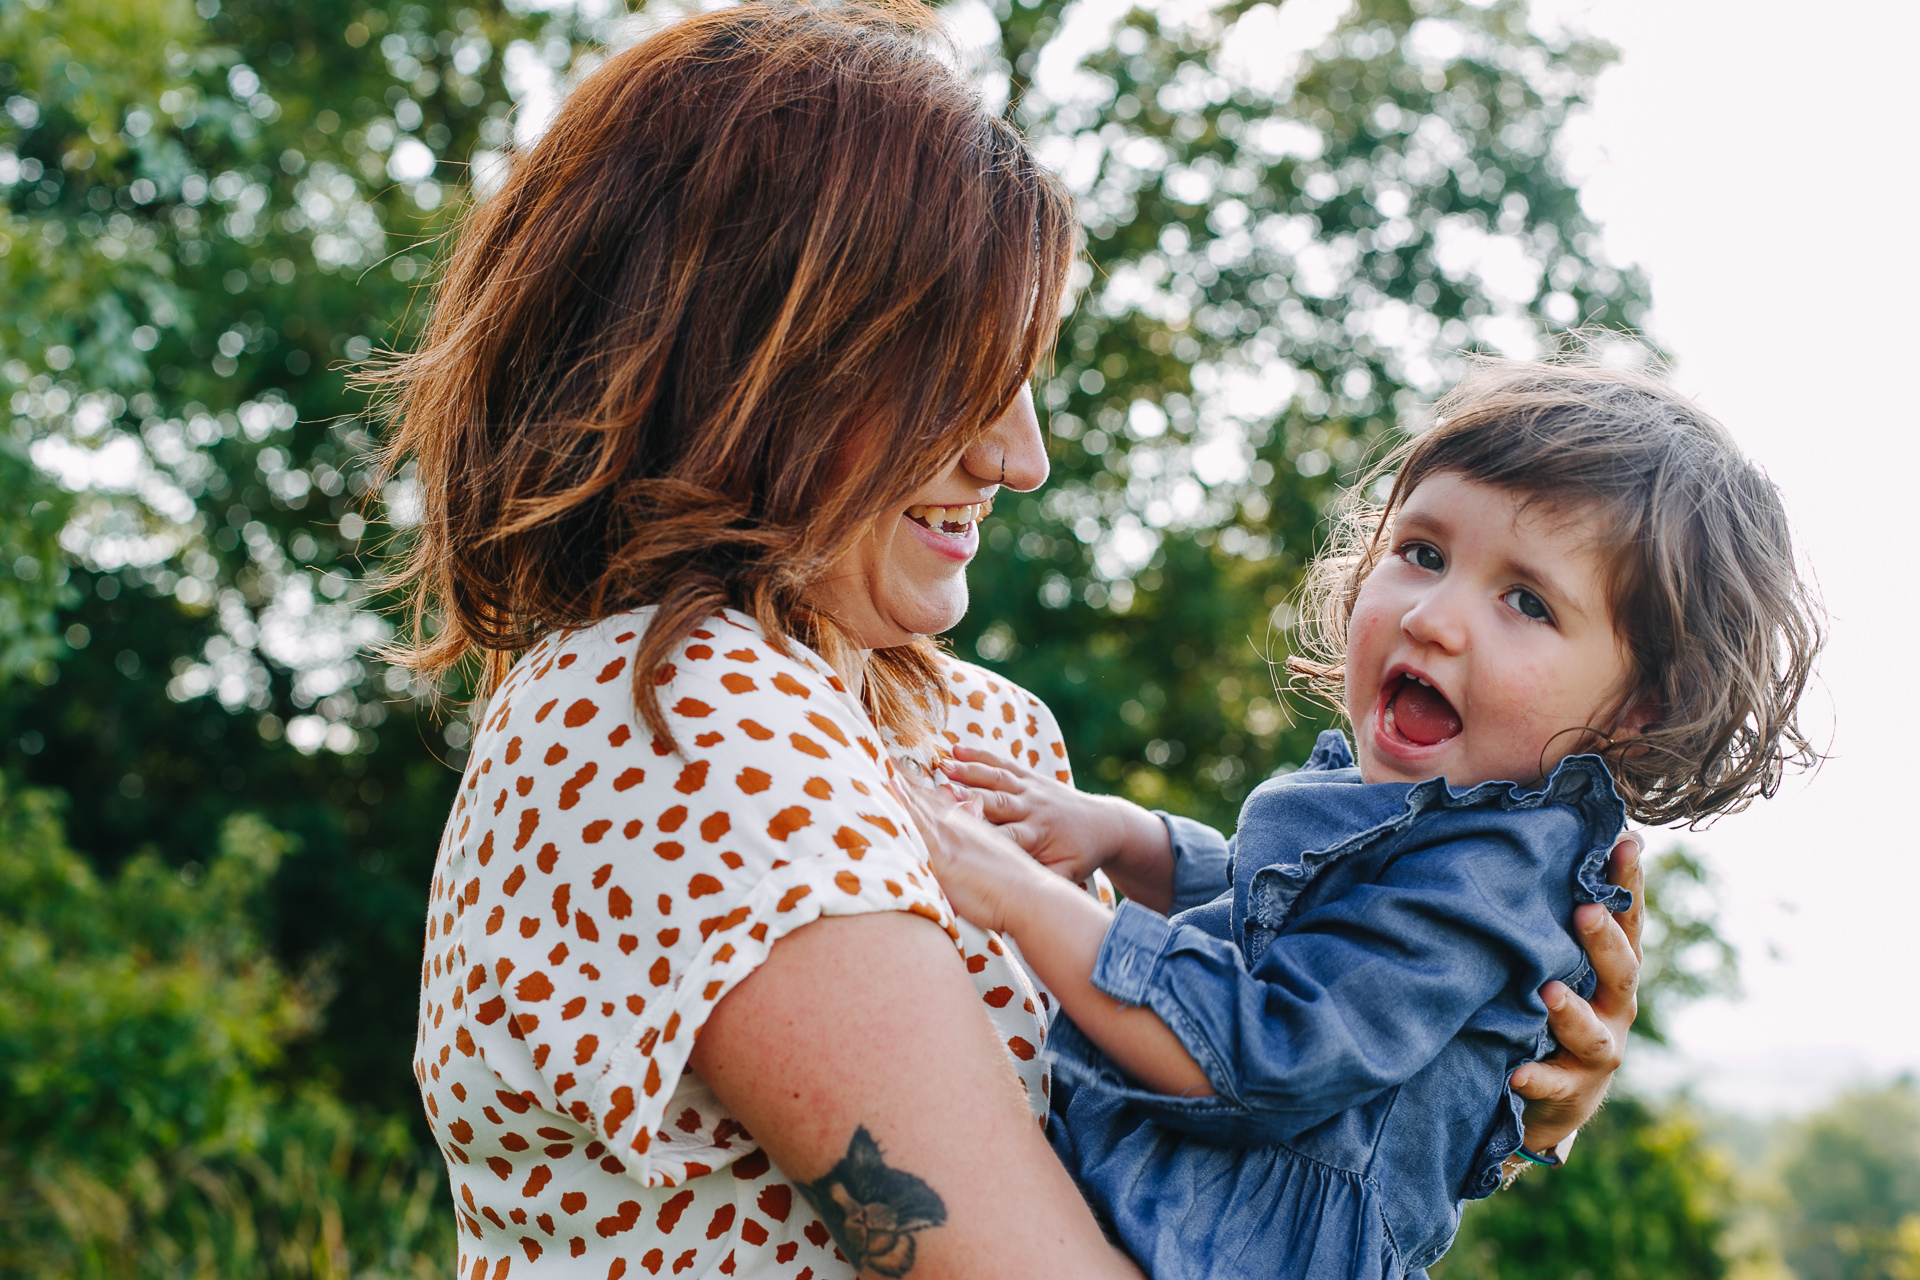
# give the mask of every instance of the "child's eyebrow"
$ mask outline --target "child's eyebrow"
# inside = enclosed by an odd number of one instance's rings
[[[1585,620],[1590,612],[1582,604],[1579,597],[1565,586],[1560,579],[1531,563],[1508,558],[1502,565],[1502,573],[1528,582],[1539,588],[1541,593],[1551,598],[1559,607],[1577,614]]]
[[[1409,529],[1415,529],[1443,536],[1450,528],[1443,516],[1404,508],[1394,513],[1387,527],[1388,537],[1399,537]]]

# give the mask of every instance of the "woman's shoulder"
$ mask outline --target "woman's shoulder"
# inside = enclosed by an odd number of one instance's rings
[[[720,858],[730,883],[820,848],[860,850],[876,842],[895,844],[912,863],[920,861],[904,817],[888,790],[891,766],[871,722],[827,666],[798,645],[783,652],[743,616],[721,614],[694,630],[651,676],[671,737],[658,736],[636,709],[632,669],[648,617],[643,611],[550,637],[521,660],[500,688],[475,737],[465,783],[477,824],[519,851],[551,847],[544,861],[588,859],[630,848],[683,868]],[[701,887],[715,870],[702,865]]]
[[[947,744],[975,746],[1015,759],[1031,768],[1048,768],[1061,782],[1073,782],[1065,741],[1053,713],[1040,698],[1005,677],[947,654],[942,654],[944,712],[939,717],[940,731]]]
[[[661,707],[677,735],[684,720],[696,744],[721,728],[700,723],[734,711],[744,698],[760,706],[796,709],[801,719],[835,704],[843,711],[858,711],[840,677],[820,658],[795,641],[776,644],[750,617],[728,610],[698,625],[651,675]],[[561,725],[595,717],[608,697],[624,708],[633,707],[634,662],[653,612],[650,607],[616,615],[586,628],[551,633],[519,660],[492,699],[482,730],[502,724],[517,710],[532,706],[535,723],[542,724],[564,702]],[[746,742],[771,741],[746,728]],[[673,749],[666,743],[648,743],[662,754]],[[878,746],[867,742],[869,759],[878,756]]]
[[[688,1129],[664,1122],[695,1035],[717,1001],[761,962],[782,936],[822,916],[904,911],[926,917],[958,941],[958,930],[905,811],[887,787],[890,764],[869,721],[822,662],[798,647],[784,654],[743,618],[722,615],[696,629],[653,676],[674,741],[657,738],[636,710],[631,680],[646,617],[626,614],[593,627],[551,636],[519,662],[484,715],[443,848],[427,945],[441,952],[428,977],[428,1024],[462,1056],[473,1050],[523,1097],[590,1127],[641,1182],[676,1182],[723,1165],[739,1153],[712,1124]]]
[[[497,690],[477,728],[469,768],[490,769],[489,756],[511,765],[531,750],[548,767],[569,759],[580,776],[575,788],[608,781],[623,791],[666,769],[703,773],[723,763],[745,768],[747,777],[832,763],[862,777],[867,787],[886,780],[888,769],[883,745],[866,714],[827,663],[798,643],[775,644],[745,615],[722,613],[696,627],[649,677],[670,736],[656,735],[637,709],[634,668],[651,609],[615,616],[592,627],[552,634],[521,658]]]

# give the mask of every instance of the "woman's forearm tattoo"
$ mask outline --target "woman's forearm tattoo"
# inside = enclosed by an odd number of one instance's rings
[[[887,1167],[877,1144],[863,1126],[852,1137],[846,1156],[817,1182],[797,1184],[856,1269],[869,1269],[884,1277],[904,1277],[915,1262],[916,1232],[944,1224],[947,1214],[944,1202],[927,1183],[912,1174]]]

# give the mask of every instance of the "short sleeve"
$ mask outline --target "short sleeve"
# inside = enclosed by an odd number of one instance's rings
[[[1072,784],[1073,778],[1065,742],[1051,710],[1032,693],[978,666],[948,658],[943,735],[948,744],[977,746],[1018,761],[1030,768],[1048,770],[1058,781]]]
[[[724,616],[699,629],[661,675],[660,694],[678,749],[654,739],[634,711],[628,671],[635,636],[605,627],[555,638],[495,701],[475,742],[473,858],[467,991],[476,1037],[525,1039],[535,1072],[533,1099],[574,1116],[644,1185],[673,1185],[712,1171],[748,1147],[699,1123],[677,1128],[667,1113],[698,1031],[720,999],[758,966],[781,937],[822,916],[901,910],[923,915],[959,942],[959,931],[926,863],[924,846],[886,785],[892,769],[866,716],[825,665],[802,651],[783,656],[752,627]]]

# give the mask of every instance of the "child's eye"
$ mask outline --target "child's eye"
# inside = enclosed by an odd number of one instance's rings
[[[1403,559],[1416,567],[1433,572],[1442,571],[1445,567],[1444,557],[1432,545],[1420,543],[1411,543],[1402,548],[1400,553]]]
[[[1502,597],[1513,608],[1524,616],[1535,620],[1552,621],[1550,612],[1542,600],[1534,593],[1524,588],[1514,587]]]

